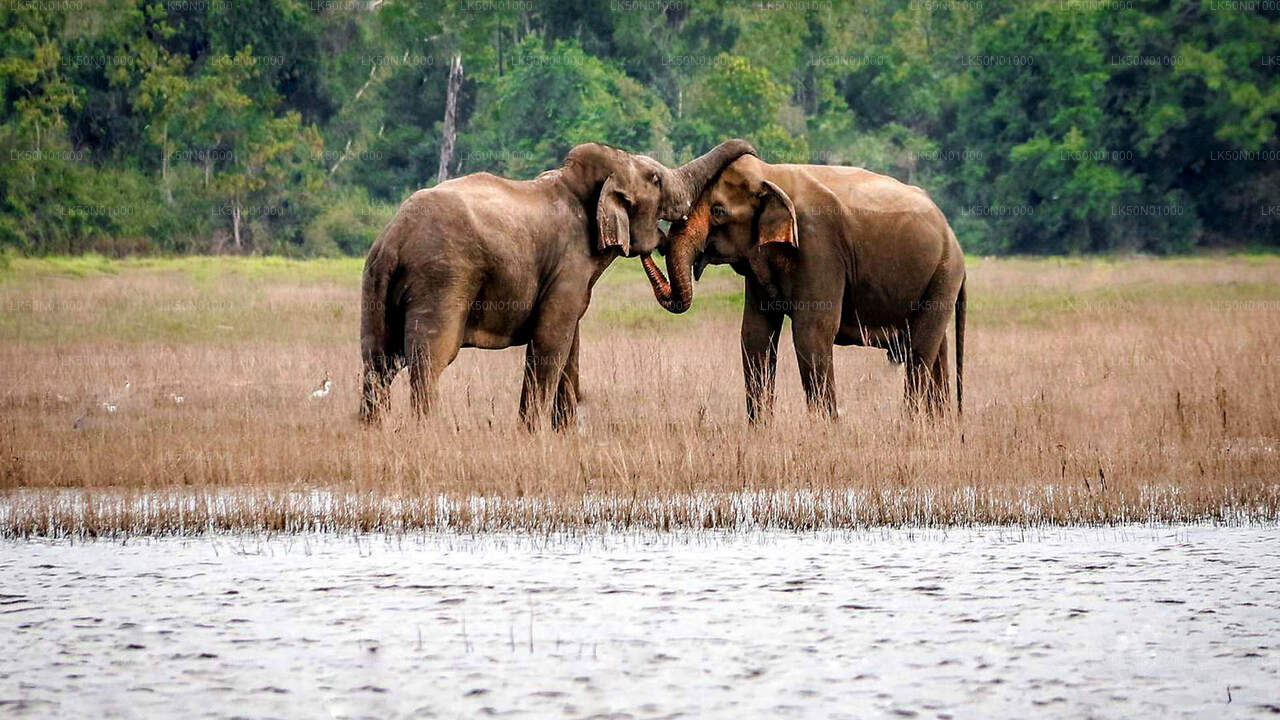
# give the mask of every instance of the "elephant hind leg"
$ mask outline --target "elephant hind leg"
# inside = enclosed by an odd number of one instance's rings
[[[403,363],[403,357],[389,353],[376,353],[365,361],[364,372],[362,380],[362,391],[360,415],[362,421],[368,424],[376,424],[390,405],[390,385]]]
[[[366,337],[362,337],[362,389],[360,405],[360,418],[364,423],[372,425],[378,423],[381,416],[390,408],[390,387],[396,375],[406,365],[404,338],[405,326],[404,308],[392,304],[387,309],[382,325],[382,334],[373,333]]]
[[[429,308],[412,310],[406,315],[405,348],[406,359],[409,369],[412,406],[420,418],[430,414],[438,399],[437,383],[442,372],[457,356],[464,337],[469,301],[452,301]]]
[[[949,395],[949,384],[946,378],[947,364],[942,352],[939,352],[930,365],[912,353],[905,364],[906,375],[904,396],[907,408],[913,412],[926,411],[929,415],[936,416],[941,415],[945,411]]]
[[[904,364],[905,372],[904,401],[907,408],[911,413],[916,413],[924,409],[926,405],[925,399],[932,381],[930,368],[913,354],[909,354]]]
[[[950,387],[947,354],[948,350],[945,334],[931,369],[931,379],[930,386],[927,396],[927,406],[930,413],[939,416],[945,412],[950,396]]]
[[[945,267],[939,269],[909,320],[908,327],[905,394],[908,406],[914,409],[927,409],[932,413],[940,412],[949,400],[948,364],[945,357],[947,349],[946,334],[964,272],[948,272]]]

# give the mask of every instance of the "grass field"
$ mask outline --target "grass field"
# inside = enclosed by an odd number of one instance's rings
[[[1243,255],[1176,259],[970,259],[965,418],[925,423],[901,412],[902,372],[879,351],[841,347],[835,352],[841,421],[821,422],[806,413],[787,330],[779,363],[777,418],[765,429],[746,426],[737,343],[742,281],[727,271],[707,273],[690,314],[672,317],[656,306],[636,261],[619,261],[602,279],[583,325],[582,380],[584,399],[580,433],[529,435],[515,420],[523,350],[464,351],[442,379],[443,410],[423,424],[410,419],[404,378],[397,380],[390,420],[377,430],[357,424],[359,260],[9,258],[0,273],[0,536],[199,533],[213,529],[395,531],[420,527],[547,532],[608,528],[759,527],[809,528],[880,525],[1069,524],[1200,521],[1275,522],[1280,510],[1280,257]],[[326,373],[335,381],[329,398],[307,400]]]

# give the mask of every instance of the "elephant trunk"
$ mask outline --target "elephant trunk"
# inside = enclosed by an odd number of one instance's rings
[[[709,229],[709,203],[703,200],[692,210],[688,220],[673,228],[666,257],[667,272],[673,282],[669,283],[650,255],[642,256],[642,264],[652,287],[656,300],[665,310],[677,314],[687,312],[693,301],[693,281],[692,274],[694,261],[698,253],[703,249]]]
[[[707,186],[723,168],[744,154],[757,155],[753,145],[741,139],[732,139],[721,143],[710,151],[674,170],[679,188],[677,192],[684,207],[688,207],[697,200]]]

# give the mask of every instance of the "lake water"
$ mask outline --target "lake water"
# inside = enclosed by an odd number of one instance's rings
[[[653,717],[1217,717],[1280,714],[1280,532],[1275,528],[1145,528],[710,534],[529,537],[413,535],[403,537],[237,536],[88,543],[37,541],[0,543],[0,717]]]

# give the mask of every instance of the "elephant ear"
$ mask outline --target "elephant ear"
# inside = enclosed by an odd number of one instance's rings
[[[757,215],[757,244],[761,246],[771,243],[782,243],[798,249],[798,231],[795,210],[792,201],[780,187],[766,180],[763,184],[762,196],[764,200]]]
[[[625,205],[625,196],[615,179],[615,175],[609,175],[602,187],[597,207],[598,247],[602,252],[614,247],[621,248],[623,256],[628,255],[630,251],[630,225]]]

